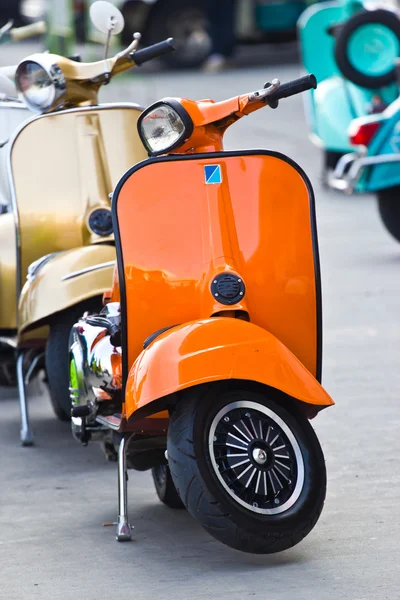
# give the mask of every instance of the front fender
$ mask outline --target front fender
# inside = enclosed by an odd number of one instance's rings
[[[166,408],[159,402],[153,406],[146,406],[161,398],[189,387],[209,382],[232,379],[253,381],[275,388],[300,401],[322,408],[333,404],[333,401],[313,376],[287,348],[275,337],[265,330],[253,324],[237,319],[222,317],[192,322],[172,328],[159,335],[138,357],[131,368],[127,380],[125,396],[125,410],[127,419],[140,409],[142,415]]]
[[[115,247],[110,245],[96,244],[96,245],[81,247],[51,255],[40,264],[30,273],[29,277],[22,290],[19,302],[19,329],[20,333],[47,323],[50,317],[55,314],[92,297],[101,296],[105,290],[111,286],[115,259]]]

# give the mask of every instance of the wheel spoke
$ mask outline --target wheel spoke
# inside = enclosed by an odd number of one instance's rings
[[[262,421],[260,420],[259,419],[260,434],[260,438],[263,439]]]
[[[271,448],[279,436],[279,432],[270,443]]]
[[[250,460],[248,458],[236,464],[232,465],[231,466],[230,468],[234,469],[245,464],[250,462]]]
[[[230,432],[229,431],[228,436],[234,437],[232,438],[236,439],[239,442],[243,444],[246,448],[248,444],[232,433]],[[250,441],[249,439],[248,441]]]
[[[275,463],[278,464],[284,468],[290,471],[290,467],[286,465],[278,460],[275,460]]]
[[[257,470],[258,469],[254,468],[251,475],[250,476],[246,484],[245,485],[246,488],[248,488],[250,484],[250,483],[254,476],[257,472]]]
[[[286,481],[290,482],[290,481],[289,477],[286,476],[276,464],[274,465],[274,469],[276,469],[276,471],[277,471],[283,476]]]
[[[243,437],[244,437],[247,442],[251,442],[251,438],[248,438],[239,428],[235,423],[233,426]],[[233,434],[228,434],[231,435]],[[238,439],[240,438],[235,438]]]
[[[281,489],[283,488],[283,483],[282,485],[281,481],[275,471],[273,467],[272,470],[271,468],[272,473],[276,479]]]
[[[268,475],[269,479],[273,489],[274,495],[276,495],[277,491],[275,487],[273,479],[271,475],[271,473],[269,470]]]
[[[222,445],[227,446],[242,450],[246,449],[242,447],[228,442],[227,443]]]
[[[286,455],[274,454],[275,458],[279,458],[286,459],[290,460],[290,456]]]
[[[257,434],[255,426],[251,418],[249,418],[250,423],[253,429],[255,436],[256,439],[258,436],[258,434]]]
[[[252,464],[251,464],[243,470],[241,474],[237,476],[237,479],[240,479],[242,477],[252,468]]]
[[[264,490],[264,495],[266,496],[268,495],[268,491],[267,480],[266,473],[264,470],[263,474]]]
[[[269,426],[268,428],[266,437],[265,442],[268,443],[269,435],[270,435],[270,431],[273,429],[272,426]]]
[[[274,447],[274,452],[275,452],[282,449],[286,447],[286,445],[284,444],[280,446],[275,448]]]
[[[261,469],[258,473],[257,482],[256,480],[255,494],[258,494],[259,485],[262,472]]]
[[[218,456],[219,460],[221,458],[228,458],[239,457],[248,456],[248,453],[234,453],[236,454],[231,453],[229,454]]]
[[[249,435],[251,439],[254,439],[254,437],[243,420],[239,421],[241,422]]]

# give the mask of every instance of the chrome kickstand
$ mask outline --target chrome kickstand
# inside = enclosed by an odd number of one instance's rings
[[[132,539],[131,529],[133,529],[128,520],[127,494],[128,496],[127,484],[128,482],[126,460],[126,450],[129,440],[127,440],[123,437],[120,442],[118,453],[118,499],[119,511],[117,525],[117,533],[116,538],[118,542],[129,541]]]
[[[24,371],[23,364],[24,366],[24,351],[19,351],[17,357],[16,367],[17,375],[17,379],[21,419],[21,425],[20,436],[21,442],[23,447],[31,446],[34,444],[32,431],[30,426],[27,402],[26,393]]]

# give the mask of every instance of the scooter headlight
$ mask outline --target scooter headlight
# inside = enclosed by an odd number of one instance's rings
[[[151,156],[163,154],[182,145],[189,138],[193,131],[193,123],[191,117],[178,101],[173,99],[167,99],[152,105],[142,113],[138,120],[138,131],[142,142]]]
[[[51,59],[51,55],[34,55],[21,62],[18,66],[15,77],[16,87],[23,97],[25,102],[32,111],[43,113],[57,108],[63,103],[66,92],[66,82],[62,71],[58,65],[53,63]]]

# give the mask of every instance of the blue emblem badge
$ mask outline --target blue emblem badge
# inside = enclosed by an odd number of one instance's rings
[[[216,164],[212,165],[208,165],[204,166],[205,183],[208,184],[218,184],[222,182],[222,178],[221,167],[220,165],[214,165]]]

